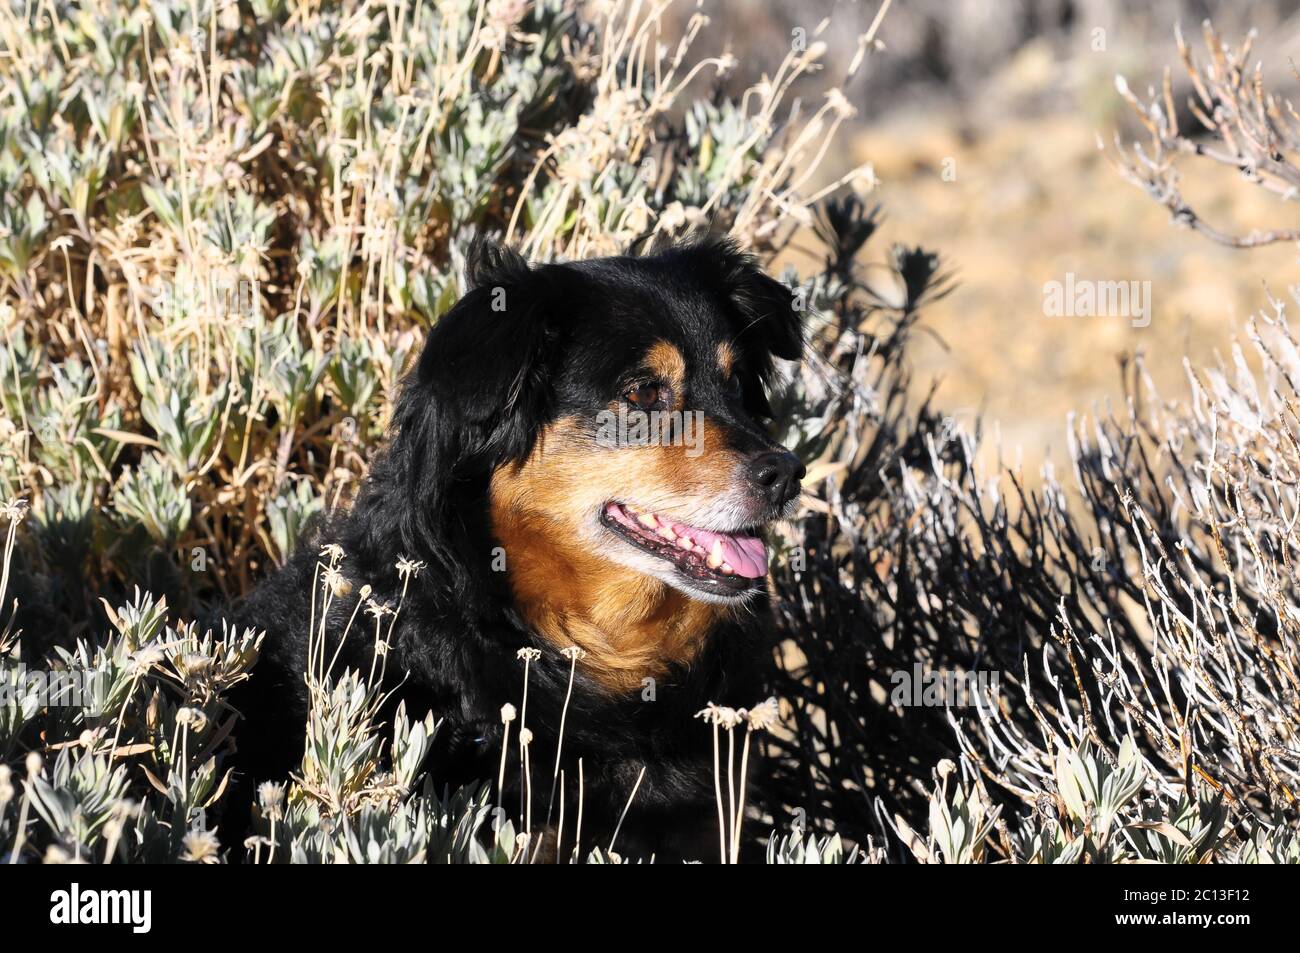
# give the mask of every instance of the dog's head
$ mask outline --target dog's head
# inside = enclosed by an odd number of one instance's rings
[[[472,289],[432,330],[398,412],[413,472],[425,465],[460,483],[487,480],[494,534],[505,543],[507,566],[519,547],[543,547],[561,555],[569,572],[592,573],[607,565],[654,579],[700,601],[735,603],[760,589],[768,566],[761,531],[792,508],[804,469],[799,460],[770,437],[764,425],[771,412],[764,391],[776,357],[795,361],[802,352],[802,327],[791,292],[727,242],[713,242],[642,257],[620,257],[533,268],[515,254],[492,245],[477,246],[466,269]],[[434,488],[412,475],[413,505]]]

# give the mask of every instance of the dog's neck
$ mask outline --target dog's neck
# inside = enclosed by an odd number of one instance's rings
[[[728,610],[722,606],[695,600],[667,584],[589,552],[574,540],[558,538],[552,525],[540,516],[510,509],[494,499],[492,509],[493,530],[505,553],[507,578],[518,609],[536,634],[559,649],[578,646],[587,653],[580,666],[604,687],[619,694],[643,690],[647,678],[660,678],[671,665],[689,665]]]

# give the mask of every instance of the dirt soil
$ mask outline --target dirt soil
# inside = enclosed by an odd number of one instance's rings
[[[887,222],[868,248],[878,258],[890,241],[917,244],[939,252],[960,280],[954,293],[928,310],[924,321],[945,343],[920,334],[911,352],[921,386],[941,377],[939,405],[968,421],[981,413],[988,433],[1000,427],[1005,462],[1023,461],[1026,478],[1035,476],[1047,451],[1062,462],[1066,413],[1121,397],[1118,357],[1125,352],[1142,352],[1163,395],[1181,399],[1187,392],[1183,356],[1202,363],[1230,356],[1232,343],[1251,314],[1268,306],[1264,283],[1277,297],[1288,297],[1287,286],[1300,279],[1300,250],[1285,244],[1248,252],[1226,248],[1172,224],[1164,209],[1118,176],[1096,146],[1096,134],[1109,131],[1080,116],[1055,115],[1028,120],[1011,119],[973,134],[960,132],[959,116],[895,120],[858,134],[853,152],[874,164]],[[1293,224],[1294,212],[1221,166],[1188,164],[1183,193],[1209,222],[1241,229]],[[1077,280],[1150,282],[1150,325],[1120,317],[1052,317],[1045,314],[1045,283],[1065,280],[1068,272]]]

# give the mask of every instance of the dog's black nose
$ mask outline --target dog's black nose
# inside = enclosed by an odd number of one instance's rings
[[[787,451],[765,452],[755,458],[752,464],[751,479],[772,506],[780,507],[799,494],[800,482],[807,470],[797,457]]]

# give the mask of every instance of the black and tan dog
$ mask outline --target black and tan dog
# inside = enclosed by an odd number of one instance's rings
[[[710,242],[639,257],[617,257],[532,268],[514,253],[486,244],[476,247],[466,271],[471,290],[430,332],[423,352],[402,386],[389,442],[352,507],[332,515],[282,571],[253,593],[238,612],[239,622],[268,630],[262,658],[237,700],[248,721],[237,733],[245,778],[284,778],[303,752],[308,604],[322,544],[340,545],[351,594],[334,600],[326,627],[335,639],[352,616],[361,586],[394,605],[403,586],[394,564],[401,557],[425,563],[404,597],[385,667],[413,715],[429,709],[445,721],[431,764],[436,779],[453,784],[497,776],[503,703],[519,704],[524,689],[520,647],[542,650],[530,667],[527,719],[533,733],[534,825],[540,825],[570,672],[567,646],[584,649],[567,711],[563,747],[566,780],[584,774],[584,853],[612,831],[639,777],[641,781],[616,847],[624,855],[712,859],[718,852],[711,732],[692,716],[710,701],[739,707],[757,702],[766,565],[763,528],[788,512],[798,492],[803,465],[768,435],[766,386],[776,358],[800,358],[802,325],[790,292],[727,242]],[[373,639],[350,636],[342,648],[342,662],[368,672]]]

